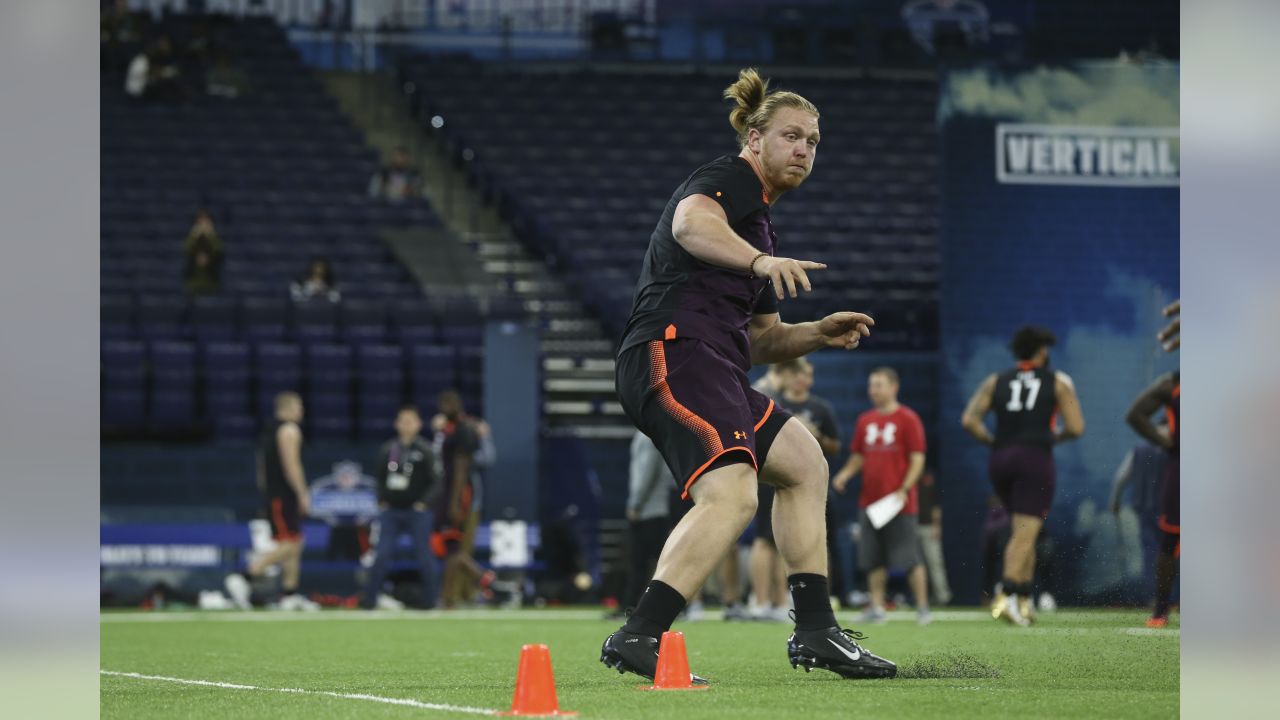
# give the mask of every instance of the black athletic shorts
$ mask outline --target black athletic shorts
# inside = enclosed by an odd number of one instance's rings
[[[990,478],[994,491],[1011,514],[1022,514],[1047,519],[1054,495],[1056,483],[1056,471],[1052,449],[1029,445],[1009,445],[992,450],[989,465]]]
[[[769,397],[751,388],[745,371],[710,344],[695,338],[680,338],[637,345],[622,351],[616,362],[616,386],[621,405],[634,424],[654,441],[686,499],[691,486],[707,469],[733,463],[748,463],[758,471],[766,461],[768,450],[790,414],[775,405]]]
[[[302,538],[299,507],[296,496],[289,496],[285,497],[268,497],[266,512],[271,525],[273,539],[280,541],[295,541]]]

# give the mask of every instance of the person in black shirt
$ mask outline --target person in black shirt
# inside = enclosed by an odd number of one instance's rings
[[[1054,444],[1079,437],[1084,432],[1084,419],[1071,377],[1049,367],[1050,348],[1057,342],[1053,333],[1043,328],[1028,325],[1016,331],[1010,346],[1018,364],[1013,368],[987,377],[971,397],[960,424],[978,441],[993,448],[988,469],[995,492],[1012,517],[1012,533],[1005,552],[1002,589],[992,604],[992,615],[1026,627],[1032,620],[1032,587],[1035,569],[1036,541],[1051,506],[1057,477],[1052,452]],[[996,432],[992,436],[983,419],[989,411],[996,414]],[[1064,425],[1055,431],[1054,424],[1060,414]]]
[[[665,541],[656,572],[624,626],[606,638],[599,659],[608,666],[652,679],[659,641],[756,514],[758,482],[775,486],[774,530],[777,546],[791,574],[788,579],[795,607],[795,630],[786,645],[792,667],[825,668],[848,678],[894,676],[897,666],[855,644],[855,635],[841,630],[831,609],[823,513],[829,480],[826,461],[814,436],[766,396],[752,389],[746,373],[754,363],[782,362],[828,347],[854,349],[869,332],[874,320],[857,312],[838,312],[817,321],[793,324],[780,321],[779,301],[811,289],[808,273],[827,267],[821,263],[774,256],[780,242],[770,219],[770,207],[803,184],[812,171],[820,138],[817,107],[795,92],[770,91],[755,69],[744,69],[723,94],[734,103],[729,119],[738,136],[739,153],[720,157],[700,167],[673,192],[650,238],[629,320],[615,361],[618,401],[632,422],[655,442],[685,498],[695,503]]]
[[[441,597],[444,608],[454,607],[474,597],[476,586],[486,574],[472,556],[479,517],[473,481],[474,456],[481,447],[474,420],[465,411],[461,397],[455,390],[445,390],[438,398],[439,419],[433,446],[439,459],[442,476],[442,491],[436,495],[435,510],[441,543],[445,561]]]
[[[1177,575],[1180,549],[1180,372],[1176,370],[1160,377],[1137,397],[1126,414],[1126,420],[1133,430],[1168,453],[1161,482],[1158,523],[1161,534],[1161,542],[1156,564],[1156,605],[1152,616],[1147,622],[1147,627],[1158,628],[1167,627],[1173,585]],[[1161,410],[1165,412],[1167,424],[1159,429],[1150,419],[1151,415]]]
[[[250,562],[245,574],[233,573],[226,578],[225,586],[233,601],[244,610],[250,607],[250,578],[261,578],[270,566],[281,565],[281,609],[319,609],[316,605],[298,593],[300,565],[304,544],[300,518],[310,513],[310,497],[301,458],[303,438],[299,424],[304,416],[304,407],[299,394],[285,391],[275,397],[275,419],[265,427],[260,439],[257,457],[257,480],[266,500],[265,513],[271,525],[275,548],[259,555]]]
[[[947,576],[942,541],[942,508],[939,500],[935,474],[926,468],[918,483],[918,531],[921,552],[928,572],[928,586],[932,589],[934,602],[939,605],[948,605],[952,596]]]
[[[423,422],[417,406],[405,405],[398,410],[394,425],[397,437],[382,445],[376,462],[377,494],[380,511],[377,528],[378,536],[373,565],[370,569],[363,607],[370,608],[377,606],[387,568],[402,534],[412,534],[414,555],[421,578],[420,607],[434,606],[436,568],[431,552],[432,516],[429,510],[433,490],[437,489],[434,455],[430,446],[420,435]]]

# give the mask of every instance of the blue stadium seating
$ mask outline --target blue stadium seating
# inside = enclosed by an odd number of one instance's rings
[[[400,61],[400,75],[419,89],[414,97],[420,117],[444,117],[443,131],[454,147],[475,152],[470,171],[475,182],[499,202],[524,241],[553,260],[570,285],[616,337],[625,325],[645,244],[668,197],[690,171],[718,155],[737,152],[719,93],[731,78],[662,71],[613,75],[604,72],[518,69],[412,55]],[[802,92],[821,108],[824,137],[812,181],[770,210],[785,255],[823,260],[832,267],[803,301],[785,301],[783,316],[801,317],[843,309],[869,310],[889,332],[877,335],[877,347],[927,348],[937,341],[928,329],[936,324],[937,285],[936,84],[930,79],[775,78],[775,85]],[[451,331],[447,313],[441,328],[444,341],[471,345],[470,331]]]
[[[276,391],[333,389],[341,374],[334,364],[360,346],[438,339],[437,314],[414,315],[404,334],[392,333],[386,303],[409,299],[426,304],[421,290],[377,237],[377,228],[436,225],[439,220],[427,202],[389,205],[365,196],[366,181],[377,166],[377,157],[300,60],[279,27],[266,20],[249,19],[217,27],[214,39],[251,76],[252,92],[234,101],[195,95],[183,106],[134,104],[125,97],[119,63],[104,63],[101,84],[101,264],[104,425],[123,430],[194,426],[206,420],[221,437],[249,438]],[[184,297],[182,242],[198,207],[210,210],[225,248],[220,292],[210,296]],[[287,297],[289,283],[301,275],[312,257],[329,257],[345,301],[294,306]],[[345,407],[343,418],[310,418],[336,437],[352,435],[355,404],[350,397],[329,407]],[[171,342],[196,342],[201,352],[188,352],[182,373],[174,371]],[[369,386],[380,393],[393,385],[400,396],[403,370],[381,376]],[[193,19],[172,14],[165,19],[165,31],[182,38]],[[150,342],[150,356],[144,346],[109,346],[117,340]]]

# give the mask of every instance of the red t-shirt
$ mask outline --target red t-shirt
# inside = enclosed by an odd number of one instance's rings
[[[909,467],[910,452],[925,452],[926,446],[923,426],[916,412],[900,404],[898,409],[891,413],[883,414],[874,409],[862,413],[858,418],[850,448],[851,452],[862,455],[864,460],[861,472],[863,480],[859,501],[860,507],[864,507],[901,488]],[[903,513],[915,515],[918,510],[917,487],[912,487]]]

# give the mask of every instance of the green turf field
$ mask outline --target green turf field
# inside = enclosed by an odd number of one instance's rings
[[[413,718],[474,716],[478,710],[509,709],[521,644],[539,642],[551,647],[561,708],[580,712],[582,718],[778,718],[782,717],[945,718],[1063,717],[1170,718],[1178,715],[1179,631],[1142,629],[1142,612],[1064,611],[1043,616],[1035,628],[1021,629],[998,624],[974,611],[939,612],[935,624],[921,629],[905,614],[884,626],[862,628],[870,637],[865,647],[900,664],[895,680],[848,681],[828,672],[793,670],[786,661],[785,644],[790,626],[707,620],[675,626],[685,632],[693,671],[711,680],[710,692],[656,693],[637,690],[643,680],[607,669],[597,661],[602,640],[617,624],[597,619],[597,612],[579,611],[467,611],[444,614],[379,614],[335,611],[309,614],[243,613],[106,613],[100,626],[102,671],[251,686],[239,688],[105,674],[100,679],[103,718]],[[346,694],[416,701],[402,706]]]

